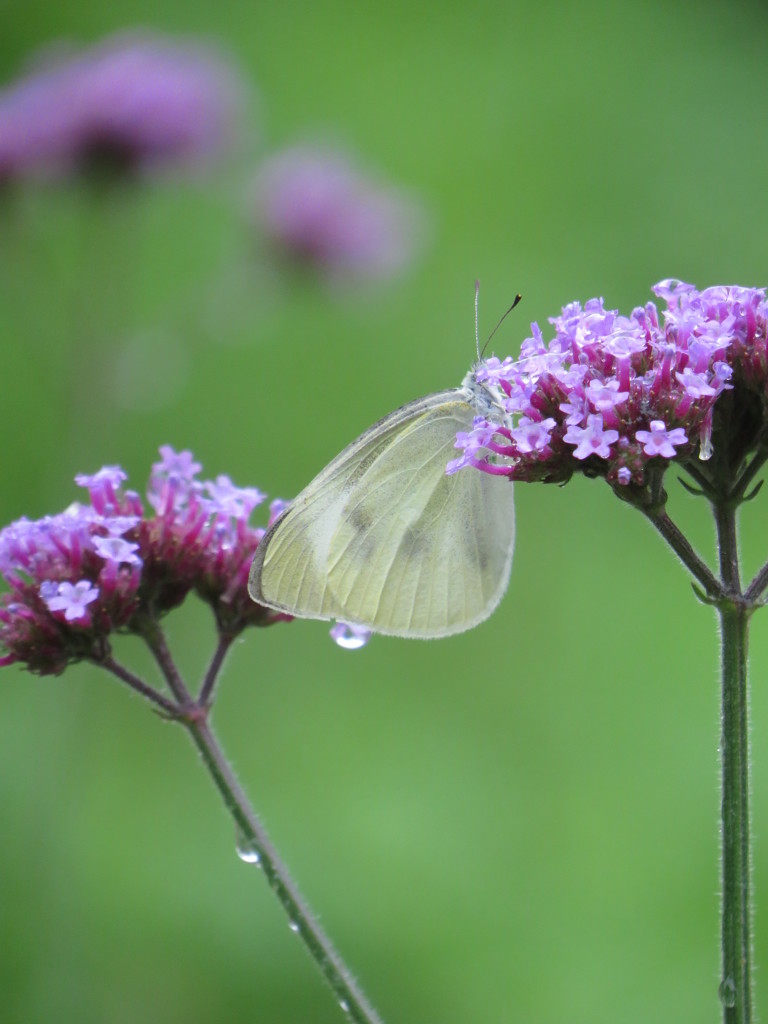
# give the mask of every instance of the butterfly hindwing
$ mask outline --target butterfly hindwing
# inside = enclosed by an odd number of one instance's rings
[[[451,401],[442,400],[413,420],[371,466],[348,498],[330,545],[328,564],[329,587],[348,618],[365,624],[374,623],[378,632],[424,637],[445,635],[478,622],[490,598],[487,578],[478,571],[477,544],[486,533],[474,518],[478,511],[476,498],[481,474],[465,473],[447,477],[444,467],[453,455],[456,432],[470,427],[474,409],[460,396]]]

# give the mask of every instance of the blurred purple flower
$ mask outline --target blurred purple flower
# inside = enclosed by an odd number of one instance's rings
[[[380,279],[391,276],[412,260],[425,215],[415,202],[390,186],[376,183],[363,174],[344,154],[325,148],[299,145],[283,151],[266,161],[261,170],[256,189],[256,217],[269,242],[288,262],[317,271],[327,278],[338,280]]]
[[[109,636],[117,631],[141,632],[142,618],[157,618],[180,604],[192,590],[211,606],[220,632],[232,638],[246,627],[291,619],[252,602],[247,592],[249,567],[265,529],[249,525],[250,513],[266,496],[254,488],[238,488],[225,476],[213,483],[196,479],[200,468],[189,452],[177,453],[167,445],[160,449],[161,461],[153,466],[146,497],[152,510],[148,515],[138,494],[123,488],[126,475],[119,466],[108,466],[91,475],[79,474],[75,481],[90,492],[90,505],[75,503],[63,513],[38,520],[20,519],[0,531],[0,573],[8,589],[0,598],[0,644],[5,650],[0,666],[19,662],[38,674],[58,674],[71,662],[83,658],[99,661],[109,653]],[[269,518],[272,523],[285,504],[273,501]]]
[[[98,172],[122,175],[154,171],[167,166],[191,165],[216,157],[233,142],[240,94],[235,74],[222,57],[202,45],[176,41],[144,33],[116,33],[94,47],[66,57],[42,61],[20,79],[0,91],[0,181],[19,179],[29,175],[57,176],[81,172]]]

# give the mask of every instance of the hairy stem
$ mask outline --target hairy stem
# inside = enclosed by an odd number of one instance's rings
[[[341,1008],[350,1020],[358,1024],[381,1024],[381,1019],[368,1002],[349,970],[312,914],[277,853],[224,756],[205,717],[185,721],[188,730],[226,806],[234,820],[242,843],[246,843],[254,861],[258,862],[288,917],[291,929],[301,937],[310,954],[334,992]]]
[[[236,637],[231,634],[221,633],[213,656],[206,672],[197,701],[199,705],[206,706],[211,702],[215,685],[220,673],[227,654]]]
[[[149,646],[177,703],[161,697],[111,660],[103,662],[104,666],[164,708],[186,727],[236,826],[239,847],[248,851],[248,860],[262,868],[269,884],[286,912],[291,929],[299,936],[335,994],[340,1008],[354,1024],[382,1024],[381,1019],[367,1000],[348,968],[311,912],[246,796],[211,729],[208,721],[209,703],[217,678],[234,636],[221,635],[203,682],[199,698],[194,700],[180,675],[167,645],[163,631],[155,619],[147,616],[138,630]]]
[[[177,704],[155,690],[124,666],[119,663],[111,655],[100,659],[96,663],[110,672],[142,696],[158,706],[163,712],[169,716],[175,717],[178,712]]]
[[[768,562],[757,573],[745,592],[746,599],[751,603],[757,602],[762,596],[768,586]]]
[[[732,490],[732,495],[737,498],[742,498],[750,484],[762,467],[768,458],[768,446],[763,445],[751,461],[735,484]]]
[[[713,598],[719,598],[723,596],[723,587],[706,564],[695,551],[690,543],[663,508],[659,510],[648,511],[644,510],[646,517],[662,536],[695,578],[702,586],[708,597]]]
[[[752,1020],[751,961],[751,886],[747,648],[750,605],[740,593],[739,569],[734,503],[715,504],[722,581],[730,597],[718,602],[721,630],[722,719],[721,723],[722,819],[722,859],[721,868],[722,890],[722,975],[720,987],[724,1024],[749,1024]]]
[[[148,615],[138,622],[137,630],[148,645],[165,679],[168,686],[178,703],[177,713],[186,709],[194,709],[195,705],[190,692],[182,679],[168,648],[163,629],[157,620]]]

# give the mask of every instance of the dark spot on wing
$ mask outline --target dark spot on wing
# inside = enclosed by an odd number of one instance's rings
[[[369,510],[359,504],[351,509],[348,515],[347,520],[349,524],[356,532],[361,533],[367,532],[373,524],[373,517]]]
[[[415,558],[420,557],[431,547],[431,541],[429,535],[424,529],[415,527],[409,527],[404,531],[400,547],[407,553],[408,557]],[[446,551],[446,558],[448,554]]]

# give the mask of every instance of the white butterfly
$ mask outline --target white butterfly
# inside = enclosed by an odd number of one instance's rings
[[[477,381],[473,369],[458,388],[442,391],[408,403],[380,420],[342,451],[301,493],[269,529],[259,545],[249,576],[249,592],[254,601],[299,617],[343,620],[384,634],[412,638],[440,638],[472,628],[493,613],[507,586],[514,547],[513,487],[508,479],[468,468],[447,476],[446,465],[456,455],[454,444],[458,431],[470,431],[477,414],[504,422],[505,413],[492,389]]]

